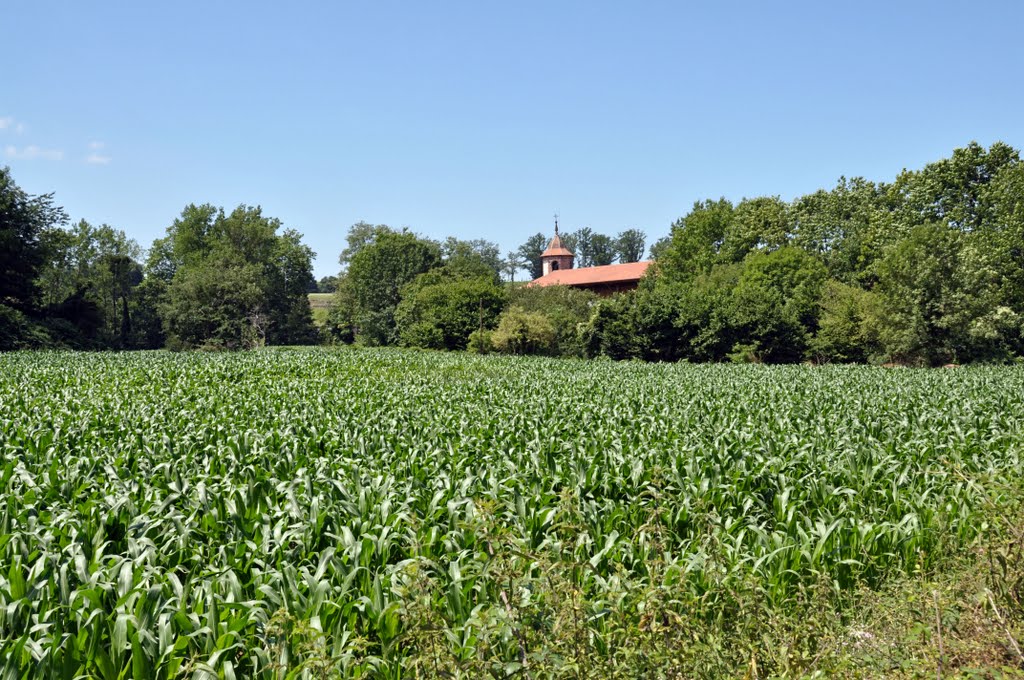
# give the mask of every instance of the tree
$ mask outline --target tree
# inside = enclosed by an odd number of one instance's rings
[[[900,219],[910,227],[931,223],[942,223],[958,231],[969,232],[981,227],[987,219],[989,204],[984,198],[986,188],[1003,168],[1020,164],[1019,151],[998,141],[987,150],[976,142],[971,142],[967,147],[955,149],[951,157],[927,165],[919,171],[903,171],[890,189],[900,201]]]
[[[811,353],[816,361],[833,363],[865,363],[879,353],[878,335],[880,311],[878,295],[838,281],[829,280],[824,287],[820,304],[821,309],[818,329],[810,344]]]
[[[546,354],[552,351],[555,341],[555,330],[551,322],[544,314],[537,312],[528,312],[517,306],[511,306],[500,315],[497,328],[491,335],[491,342],[495,350],[502,353],[519,355],[528,354]]]
[[[643,231],[633,228],[622,231],[618,234],[614,241],[614,247],[615,255],[620,263],[626,263],[637,262],[643,259],[646,243],[646,235]]]
[[[275,240],[271,263],[265,269],[266,281],[264,291],[268,298],[267,314],[271,321],[268,327],[267,337],[270,344],[309,344],[315,341],[316,335],[312,320],[312,314],[307,294],[316,285],[312,273],[312,260],[316,256],[310,247],[302,243],[302,234],[292,229],[285,229]]]
[[[127,348],[136,346],[132,328],[136,307],[135,290],[143,282],[143,270],[140,262],[141,248],[123,232],[106,225],[95,227],[83,219],[68,230],[53,228],[44,231],[42,240],[45,259],[37,280],[43,293],[42,298],[47,316],[68,324],[77,331],[68,335],[69,345],[83,347],[93,346]]]
[[[165,295],[161,310],[166,331],[174,348],[205,347],[223,349],[247,349],[265,345],[267,327],[270,322],[265,308],[261,282],[261,267],[221,253],[179,270]]]
[[[1021,330],[1021,317],[1017,310],[999,305],[999,279],[971,245],[969,235],[943,224],[931,223],[914,227],[908,236],[887,254],[879,266],[879,280],[876,288],[884,301],[880,334],[883,348],[891,360],[920,365],[935,365],[984,359],[1006,359],[1015,346]]]
[[[508,251],[503,264],[503,273],[506,275],[509,282],[515,282],[516,275],[525,265],[526,263],[517,250]]]
[[[738,204],[732,212],[724,233],[717,260],[725,262],[740,262],[751,251],[771,251],[782,247],[788,243],[791,229],[788,205],[777,196],[745,199]]]
[[[339,256],[339,264],[346,268],[355,255],[363,248],[371,244],[381,235],[396,232],[388,226],[382,224],[374,225],[361,220],[351,226],[346,237],[347,246],[341,252]]]
[[[805,357],[809,341],[816,330],[821,293],[826,277],[825,267],[818,259],[792,246],[773,251],[753,252],[744,262],[740,276],[731,294],[730,320],[736,334],[737,347],[747,347],[755,360],[769,363],[782,363],[800,361]]]
[[[52,194],[37,196],[27,194],[13,180],[9,168],[4,167],[0,169],[0,304],[26,313],[38,309],[38,293],[36,278],[44,260],[44,251],[40,240],[42,232],[67,222],[67,216],[63,209],[54,205]]]
[[[357,328],[356,319],[358,311],[355,298],[349,284],[347,275],[343,273],[338,280],[338,285],[333,297],[325,326],[327,337],[334,342],[349,344],[355,341]]]
[[[395,311],[401,299],[401,289],[421,274],[439,265],[441,260],[439,247],[436,243],[419,237],[409,232],[386,232],[378,235],[372,243],[363,247],[353,256],[349,264],[346,281],[355,304],[355,321],[358,339],[370,345],[384,345],[396,343],[399,339],[395,322]]]
[[[311,262],[314,252],[301,242],[301,233],[283,228],[280,219],[265,217],[259,207],[240,206],[229,214],[210,205],[188,205],[167,231],[167,237],[154,243],[147,266],[156,280],[163,282],[160,309],[169,343],[178,347],[210,346],[232,349],[258,347],[268,342],[272,344],[311,342],[315,335],[306,292],[313,283]]]
[[[520,286],[509,289],[509,304],[530,313],[543,314],[551,323],[555,337],[550,353],[559,356],[583,357],[584,353],[581,333],[598,302],[599,298],[595,293],[567,286]]]
[[[609,237],[602,234],[594,234],[590,243],[590,252],[589,254],[591,266],[601,266],[613,264],[616,255],[614,241]]]
[[[338,287],[338,276],[323,276],[317,283],[317,292],[322,293],[333,293],[337,291]]]
[[[483,265],[493,273],[495,278],[499,278],[504,266],[504,262],[501,257],[500,248],[497,244],[484,239],[460,240],[449,236],[441,246],[442,259],[447,263],[461,262],[466,263],[471,262]]]
[[[592,229],[588,227],[583,227],[562,237],[562,242],[565,248],[574,253],[575,257],[575,264],[576,268],[593,266],[593,241],[594,233]]]
[[[464,275],[458,270],[446,266],[420,275],[402,291],[402,299],[394,314],[401,343],[407,346],[450,350],[465,349],[473,331],[492,327],[505,302],[504,290],[492,275]]]
[[[676,321],[679,311],[679,293],[666,287],[641,286],[637,290],[602,300],[597,306],[583,332],[585,347],[589,356],[606,356],[613,359],[641,359],[651,361],[674,361],[680,358],[685,349],[681,343]]]
[[[670,236],[666,236],[657,240],[650,248],[650,258],[653,260],[658,261],[662,259],[671,243],[672,237]]]
[[[541,256],[547,245],[548,241],[543,233],[539,232],[528,238],[518,249],[518,253],[528,269],[531,280],[539,278],[543,275],[543,267]]]
[[[875,279],[875,264],[889,246],[900,238],[900,228],[894,223],[892,206],[887,185],[877,185],[862,178],[841,178],[831,191],[821,190],[796,199],[791,207],[790,214],[794,229],[793,244],[823,259],[831,277],[848,283],[871,287]]]
[[[718,259],[718,255],[732,220],[734,207],[728,200],[722,198],[716,201],[695,202],[691,211],[672,225],[669,241],[655,256],[659,264],[659,270],[665,281],[672,283],[686,282],[698,275],[708,273]]]

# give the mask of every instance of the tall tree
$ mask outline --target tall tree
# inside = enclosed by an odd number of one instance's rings
[[[82,219],[69,230],[49,229],[44,232],[43,240],[46,259],[38,278],[48,315],[59,318],[77,328],[78,339],[105,346],[125,348],[133,346],[132,317],[135,312],[135,290],[143,281],[143,271],[139,261],[142,252],[139,246],[122,231],[106,225],[95,227]]]
[[[777,250],[787,244],[791,230],[788,205],[777,196],[745,199],[736,206],[731,215],[718,255],[718,259],[725,262],[740,262],[749,252]]]
[[[384,345],[396,343],[399,339],[395,321],[395,311],[401,299],[401,289],[421,274],[439,265],[441,258],[439,245],[409,232],[392,232],[379,234],[372,243],[362,248],[353,256],[348,268],[346,279],[346,287],[354,302],[357,338],[369,345]]]
[[[631,228],[623,231],[618,234],[615,239],[614,244],[615,255],[620,263],[626,263],[637,262],[643,259],[646,245],[646,235],[642,230]]]
[[[543,265],[541,260],[541,256],[547,245],[548,240],[543,233],[538,232],[527,239],[527,241],[520,246],[517,252],[525,263],[531,279],[536,279],[541,277],[543,273]]]
[[[508,278],[508,282],[515,282],[517,273],[524,268],[525,262],[517,250],[510,250],[507,254],[503,264],[503,272]]]
[[[189,205],[169,229],[167,239],[158,239],[150,255],[149,270],[171,276],[162,295],[161,312],[170,343],[186,347],[205,345],[233,348],[257,347],[267,342],[276,344],[309,342],[314,335],[306,292],[313,283],[311,269],[312,251],[301,243],[301,234],[292,230],[283,230],[280,220],[264,216],[259,207],[240,206],[230,213],[208,205]]]
[[[672,240],[671,234],[660,238],[650,247],[650,258],[653,260],[658,261],[662,260],[670,245]]]
[[[374,242],[380,235],[395,232],[389,226],[381,224],[375,225],[361,220],[351,226],[346,237],[346,246],[339,255],[339,264],[346,268],[356,253],[366,246]]]
[[[698,275],[708,273],[718,259],[718,255],[732,220],[734,209],[732,203],[724,198],[714,201],[695,202],[691,211],[672,225],[669,241],[661,253],[656,254],[662,276],[669,283],[686,282]]]
[[[609,265],[613,263],[615,259],[615,244],[611,238],[602,234],[594,234],[591,238],[590,242],[589,257],[591,266],[600,266]]]
[[[63,209],[54,205],[52,194],[36,196],[27,194],[13,180],[9,168],[3,166],[0,170],[0,304],[21,311],[30,311],[38,307],[38,294],[36,278],[43,263],[45,254],[40,241],[41,235],[45,230],[66,223],[67,216]]]
[[[460,240],[449,236],[440,246],[443,260],[447,263],[462,262],[472,262],[480,264],[488,268],[498,279],[504,267],[498,244],[484,239]]]
[[[594,234],[593,230],[588,227],[583,227],[561,237],[564,246],[575,254],[575,267],[588,267],[593,266],[593,251],[592,246]]]

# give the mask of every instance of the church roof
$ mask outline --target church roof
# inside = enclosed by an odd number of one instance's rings
[[[541,257],[560,256],[573,256],[574,254],[563,246],[562,242],[556,229],[555,235],[549,243],[547,248],[541,255]]]
[[[530,285],[541,286],[558,285],[581,286],[639,281],[652,263],[650,260],[640,262],[608,265],[574,269],[559,269],[532,281]]]

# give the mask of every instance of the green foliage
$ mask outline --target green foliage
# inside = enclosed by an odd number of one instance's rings
[[[659,263],[659,271],[669,283],[686,282],[698,275],[708,273],[718,259],[718,252],[721,247],[730,224],[734,209],[730,202],[723,198],[716,201],[708,200],[702,203],[695,203],[690,213],[673,224],[669,242],[663,246],[664,253],[652,254]]]
[[[740,262],[752,251],[770,251],[780,248],[788,242],[790,225],[789,206],[777,197],[761,197],[753,199],[745,199],[735,206],[723,235],[722,243],[718,253],[718,262]]]
[[[826,283],[821,298],[821,309],[818,331],[810,342],[811,354],[815,361],[827,363],[864,363],[878,356],[880,352],[878,335],[881,315],[881,302],[878,295],[868,291],[832,280]]]
[[[357,339],[368,345],[384,345],[396,343],[399,339],[395,316],[403,287],[440,264],[440,250],[436,243],[421,238],[409,232],[389,232],[378,233],[372,243],[361,248],[352,258],[345,278],[346,294],[351,295],[354,309],[354,321]]]
[[[0,351],[7,351],[21,349],[28,349],[47,346],[53,343],[53,338],[46,328],[37,321],[27,316],[19,310],[0,303]]]
[[[33,196],[26,193],[16,184],[8,167],[0,167],[0,304],[26,313],[38,307],[36,278],[44,260],[45,252],[40,240],[44,232],[66,222],[67,217],[62,208],[53,205],[52,195]]]
[[[494,350],[501,353],[517,355],[534,354],[550,354],[555,350],[557,338],[554,326],[549,318],[541,312],[529,312],[518,306],[512,305],[503,312],[499,318],[497,327],[491,334],[491,340]]]
[[[542,314],[550,321],[555,333],[555,340],[551,350],[554,355],[566,357],[581,357],[584,353],[581,331],[589,320],[599,299],[597,295],[591,292],[566,286],[516,286],[509,290],[509,305],[518,307],[524,311]]]
[[[504,267],[504,263],[500,254],[500,246],[486,239],[460,240],[449,236],[441,245],[441,252],[444,262],[451,270],[466,273],[471,272],[481,275],[490,274],[497,282]]]
[[[447,350],[465,349],[472,333],[493,326],[505,303],[504,289],[495,280],[495,275],[485,263],[483,275],[474,275],[460,262],[454,261],[439,269],[422,274],[402,291],[402,299],[395,312],[395,318],[401,342],[405,346]]]
[[[936,671],[938,610],[949,677],[968,668],[1020,668],[1009,642],[1023,633],[1020,444],[1024,434],[1024,370],[1012,367],[974,367],[951,371],[896,371],[850,366],[786,367],[591,362],[396,350],[338,348],[247,353],[12,353],[0,356],[0,613],[0,665],[6,678],[293,678],[516,677],[549,678],[742,677],[754,666],[758,677],[917,677]]]
[[[541,254],[545,249],[549,239],[542,233],[538,232],[527,239],[518,249],[518,254],[524,263],[528,271],[528,275],[531,280],[539,278],[543,273],[543,264],[541,260]]]
[[[302,243],[299,232],[288,229],[278,233],[282,226],[279,220],[263,216],[259,207],[240,206],[229,214],[210,205],[189,205],[168,230],[166,239],[160,242],[150,260],[157,279],[168,280],[161,296],[160,313],[170,345],[182,348],[206,347],[234,349],[259,347],[265,344],[302,344],[312,342],[316,338],[306,292],[313,284],[311,261],[314,253]]]
[[[826,276],[825,267],[816,258],[795,247],[786,247],[770,252],[754,252],[745,260],[738,280],[731,294],[730,321],[737,343],[751,346],[757,360],[769,363],[783,363],[800,361],[804,358],[811,335],[817,329],[818,303]]]
[[[679,290],[666,287],[641,287],[639,290],[614,296],[603,300],[598,304],[583,332],[587,356],[604,356],[614,359],[641,359],[651,361],[674,361],[684,356],[685,348],[680,341],[677,320],[680,310]]]
[[[485,329],[483,330],[475,330],[470,334],[467,349],[470,353],[479,354],[487,354],[493,351],[492,331]]]
[[[323,276],[317,283],[315,292],[325,294],[337,292],[339,276]]]
[[[692,211],[673,225],[670,240],[658,249],[657,284],[678,298],[678,355],[699,360],[798,361],[809,354],[823,361],[887,361],[919,365],[981,361],[1010,361],[1024,357],[1024,190],[1024,171],[1017,151],[999,142],[986,149],[974,143],[918,171],[904,171],[893,184],[876,184],[860,178],[842,178],[831,191],[821,190],[786,203],[775,197],[745,199],[735,206],[724,199],[695,204]],[[622,338],[617,353],[636,357],[647,340]],[[621,324],[620,335],[630,326],[642,331],[637,319]],[[729,289],[718,292],[710,282],[713,275]],[[601,318],[609,333],[617,327],[611,318]],[[776,274],[757,271],[771,261]],[[724,266],[742,266],[734,278]],[[763,259],[777,252],[786,254],[779,260]],[[804,272],[795,279],[786,270]],[[611,305],[602,312],[607,317],[615,308]],[[818,310],[825,314],[819,330]]]
[[[135,316],[140,318],[140,323],[148,324],[155,311],[155,300],[137,294],[137,289],[143,280],[143,269],[139,263],[141,248],[123,232],[106,225],[95,227],[82,219],[69,230],[55,228],[44,231],[42,241],[46,256],[37,278],[48,318],[61,320],[78,329],[75,345],[127,348],[150,347],[140,342],[149,335],[145,326],[138,333],[133,330]]]
[[[330,341],[345,344],[352,344],[356,338],[356,326],[357,306],[355,298],[349,285],[347,275],[343,274],[339,278],[338,285],[330,304],[325,325],[326,336]]]
[[[609,265],[614,262],[616,255],[614,241],[608,236],[601,234],[594,234],[590,242],[590,252],[589,254],[591,266],[600,266]]]
[[[878,289],[882,297],[884,313],[881,337],[884,350],[891,360],[902,363],[926,365],[937,365],[965,359],[968,350],[965,326],[961,323],[965,305],[971,304],[958,284],[961,234],[942,225],[930,224],[913,228],[908,237],[891,249],[880,264]]]
[[[899,199],[898,213],[901,221],[910,227],[933,223],[940,223],[965,233],[984,228],[991,220],[990,203],[985,200],[988,186],[1002,170],[1020,165],[1019,151],[998,141],[987,150],[976,142],[971,142],[967,147],[955,149],[951,157],[928,165],[916,172],[903,171],[890,189]]]
[[[613,242],[615,257],[619,263],[624,263],[637,262],[642,260],[646,247],[646,234],[639,229],[631,228],[618,233]]]
[[[353,258],[360,250],[374,242],[379,236],[396,232],[388,226],[383,224],[375,225],[361,221],[351,226],[346,237],[346,248],[339,254],[339,262],[343,267],[347,267]]]

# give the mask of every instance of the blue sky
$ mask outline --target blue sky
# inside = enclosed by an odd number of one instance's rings
[[[653,242],[699,198],[777,195],[787,199],[833,184],[841,174],[890,181],[903,167],[918,168],[973,140],[1024,147],[1024,2],[723,2],[719,3],[487,2],[396,3],[118,2],[87,3],[10,0],[3,9],[4,76],[0,94],[0,163],[11,167],[15,180],[30,193],[53,192],[73,217],[119,227],[147,247],[189,203],[256,204],[303,234],[317,253],[316,276],[335,273],[347,227],[358,220],[408,227],[431,237],[488,238],[511,250],[536,231],[549,232],[556,209],[566,230],[584,226],[612,235],[627,227],[641,227]]]

